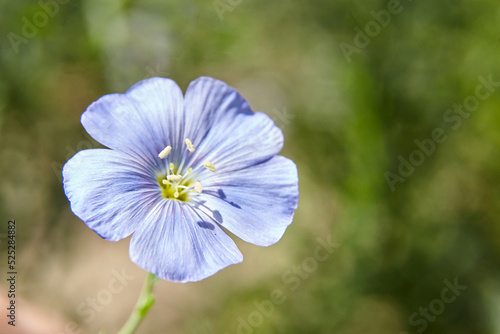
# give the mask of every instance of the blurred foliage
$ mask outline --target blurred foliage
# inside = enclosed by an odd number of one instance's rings
[[[184,90],[193,78],[207,74],[223,80],[240,90],[255,109],[269,113],[286,134],[283,154],[295,160],[299,168],[301,197],[295,220],[279,244],[283,260],[278,262],[261,279],[241,286],[232,281],[232,293],[205,297],[214,300],[210,305],[182,315],[179,333],[237,333],[240,316],[246,321],[256,309],[254,302],[268,300],[273,289],[283,289],[286,298],[252,333],[417,333],[421,326],[410,323],[410,316],[440,297],[446,280],[466,285],[467,289],[425,328],[425,333],[500,333],[500,270],[500,184],[500,92],[495,91],[455,129],[443,118],[448,109],[474,95],[482,77],[500,81],[500,6],[497,0],[401,1],[399,12],[371,38],[369,43],[346,58],[340,43],[354,45],[358,28],[365,32],[376,11],[387,10],[392,1],[315,0],[306,2],[249,0],[192,1],[70,0],[57,6],[57,12],[29,38],[23,34],[24,25],[43,9],[40,2],[21,0],[0,3],[0,144],[0,217],[18,220],[19,243],[32,252],[24,266],[25,277],[38,277],[56,253],[71,258],[77,218],[71,216],[60,182],[61,165],[78,150],[100,146],[86,135],[78,120],[87,105],[105,93],[123,92],[135,82],[150,76],[167,76],[177,81]],[[392,191],[386,180],[386,171],[397,174],[402,156],[406,161],[417,146],[415,140],[430,139],[435,128],[442,128],[448,138]],[[313,255],[319,237],[330,235],[340,246],[292,292],[284,274]],[[159,317],[145,324],[148,333],[175,332],[168,321]],[[24,289],[25,298],[35,300],[38,289]],[[63,314],[86,327],[73,311]],[[13,47],[12,33],[25,39]],[[227,285],[214,279],[210,284]]]

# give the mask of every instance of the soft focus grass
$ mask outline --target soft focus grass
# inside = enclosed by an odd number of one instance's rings
[[[363,29],[373,18],[370,12],[388,8],[386,1],[326,1],[290,2],[242,1],[220,19],[211,1],[121,1],[69,0],[16,54],[6,34],[22,34],[23,17],[30,18],[42,8],[31,1],[1,2],[0,39],[0,216],[3,221],[14,218],[18,221],[19,291],[26,301],[72,321],[88,332],[116,331],[125,320],[140,289],[143,272],[128,260],[128,240],[114,244],[103,241],[72,214],[61,187],[60,168],[77,150],[100,146],[86,135],[78,120],[87,105],[105,93],[123,92],[135,82],[154,75],[172,77],[184,90],[189,82],[202,74],[216,77],[239,89],[255,110],[261,110],[272,116],[285,133],[284,155],[296,161],[299,171],[301,197],[295,220],[280,243],[267,249],[240,243],[246,261],[197,284],[158,283],[157,303],[141,331],[145,333],[236,333],[240,317],[245,319],[256,310],[254,302],[267,300],[274,289],[283,289],[286,299],[252,331],[258,333],[416,333],[420,326],[411,326],[409,316],[441,296],[445,280],[457,280],[468,288],[426,327],[425,333],[500,333],[497,317],[500,306],[499,262],[500,144],[500,93],[495,90],[456,130],[443,120],[444,112],[474,93],[481,76],[500,81],[500,6],[496,0],[439,1],[424,0],[400,2],[403,10],[348,62],[338,44],[353,41],[356,27]],[[448,138],[392,193],[383,173],[397,172],[400,154],[406,159],[416,147],[415,140],[429,139],[434,128],[443,128]],[[77,310],[77,305],[98,293],[111,278],[110,268],[125,268],[137,277],[89,322]],[[292,292],[282,276],[314,253],[319,238],[330,235],[340,246]]]

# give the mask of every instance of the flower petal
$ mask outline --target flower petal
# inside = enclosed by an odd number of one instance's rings
[[[130,246],[130,257],[134,263],[146,270],[155,274],[163,279],[179,282],[189,282],[201,280],[232,264],[238,263],[243,260],[242,255],[232,240],[216,223],[210,222],[204,214],[196,211],[188,204],[173,200],[167,200],[158,204],[144,220],[144,225],[134,233]]]
[[[70,202],[73,213],[86,223],[88,227],[95,231],[103,238],[112,241],[116,241],[124,238],[131,234],[141,224],[148,212],[148,208],[156,201],[162,199],[161,190],[152,172],[137,159],[133,160],[126,155],[122,153],[106,149],[92,149],[79,152],[66,163],[63,169],[63,178],[64,190]]]
[[[192,199],[198,203],[198,208],[214,219],[235,235],[250,243],[262,246],[268,246],[277,242],[291,223],[298,204],[298,178],[296,166],[291,160],[281,156],[276,156],[264,163],[234,172],[214,173],[209,181],[205,180],[203,193]]]
[[[178,141],[183,141],[183,97],[180,89],[175,82],[169,79],[156,77],[141,81],[133,86],[124,94],[115,94],[105,95],[89,106],[82,116],[81,121],[86,130],[95,140],[112,149],[130,154],[137,154],[155,163],[160,163],[157,154],[168,145],[179,145]]]
[[[221,81],[207,77],[201,77],[190,83],[185,96],[186,134],[191,140],[196,148],[196,152],[192,155],[187,155],[186,165],[196,165],[201,166],[203,162],[207,160],[213,163],[218,170],[237,170],[266,160],[279,153],[283,145],[283,133],[266,114],[252,111],[247,101],[233,88]],[[204,169],[200,168],[199,173],[207,173]]]

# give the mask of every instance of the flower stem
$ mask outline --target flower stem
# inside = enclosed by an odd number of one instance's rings
[[[133,311],[129,318],[118,333],[119,334],[131,334],[135,333],[135,332],[153,304],[155,300],[152,291],[155,284],[158,280],[158,277],[154,274],[148,272],[141,293]]]

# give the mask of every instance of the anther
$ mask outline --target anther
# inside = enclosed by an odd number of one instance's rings
[[[185,142],[189,151],[192,153],[196,150],[195,149],[191,141],[189,141],[191,140],[187,138],[186,137]]]
[[[174,181],[176,182],[181,180],[182,178],[182,176],[180,175],[168,175],[167,178],[168,181]]]
[[[199,193],[202,193],[203,188],[202,187],[201,183],[200,182],[196,182],[194,185],[194,190]]]
[[[212,163],[208,161],[205,161],[203,164],[204,167],[213,172],[217,171],[216,170],[216,169]]]
[[[158,155],[159,158],[162,159],[166,158],[170,152],[172,148],[171,146],[168,146],[164,148]]]

